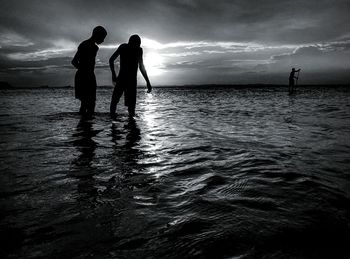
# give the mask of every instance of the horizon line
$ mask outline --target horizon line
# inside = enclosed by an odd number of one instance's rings
[[[153,88],[171,88],[180,87],[178,88],[185,87],[288,87],[288,84],[274,84],[260,83],[238,84],[223,84],[211,83],[209,84],[192,84],[170,85],[152,85]],[[68,89],[70,88],[74,89],[74,85],[51,86],[47,85],[35,86],[24,86],[12,85],[6,82],[0,82],[0,89],[4,89],[29,88],[43,89],[54,88],[64,88]],[[344,86],[350,86],[350,83],[342,83],[322,84],[318,84],[301,84],[296,87],[316,87],[318,86],[322,87],[329,86],[327,87]],[[109,88],[115,88],[111,85],[99,85],[96,87]],[[145,88],[147,85],[138,85],[137,88]]]

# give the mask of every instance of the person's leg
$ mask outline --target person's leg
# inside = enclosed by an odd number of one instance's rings
[[[112,96],[110,107],[110,113],[113,117],[114,116],[116,111],[117,105],[119,102],[121,95],[122,97],[123,91],[121,88],[121,87],[116,86],[114,89]]]
[[[134,117],[135,115],[135,106],[133,105],[129,105],[128,108],[129,117]]]
[[[87,107],[86,115],[90,118],[93,116],[95,108],[95,99],[91,98],[88,102]]]
[[[129,83],[127,90],[125,94],[126,94],[126,98],[128,109],[129,117],[134,117],[135,115],[136,100],[137,92],[137,85],[136,81],[134,82]]]
[[[84,101],[85,100],[81,100],[81,105],[80,106],[79,113],[80,115],[84,115],[86,112],[86,105]]]
[[[86,89],[86,95],[87,93],[86,100],[86,114],[88,118],[92,118],[93,114],[94,114],[96,99],[96,84],[94,84],[89,87],[89,88]]]
[[[86,98],[82,98],[81,100],[81,104],[79,112],[80,115],[86,115],[88,107],[88,99]]]
[[[293,87],[294,81],[290,80],[289,81],[289,93],[292,93],[293,91]]]

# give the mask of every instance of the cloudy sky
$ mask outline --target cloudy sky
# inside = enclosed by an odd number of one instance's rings
[[[19,0],[0,0],[0,81],[7,81],[14,85],[24,86],[48,85],[52,86],[73,85],[75,69],[69,64],[79,43],[90,37],[92,29],[97,25],[103,25],[108,32],[105,42],[100,45],[95,72],[99,85],[111,85],[111,77],[108,66],[108,60],[119,44],[127,41],[129,36],[136,33],[141,36],[145,62],[151,81],[155,85],[211,84],[215,83],[232,84],[262,83],[287,84],[289,73],[292,67],[302,68],[300,83],[309,84],[350,83],[350,0],[263,0],[139,0],[63,0],[59,1]],[[140,85],[144,83],[140,77]]]

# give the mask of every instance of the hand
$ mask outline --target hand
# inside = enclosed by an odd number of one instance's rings
[[[147,86],[147,90],[148,88],[147,93],[151,93],[152,89],[152,87],[150,83],[148,81]]]

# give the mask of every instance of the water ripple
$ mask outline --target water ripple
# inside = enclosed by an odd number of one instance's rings
[[[95,118],[83,121],[78,114],[78,103],[73,101],[71,89],[11,90],[2,92],[1,98],[4,104],[0,109],[0,135],[1,203],[2,209],[1,234],[7,237],[5,255],[11,258],[47,258],[51,257],[92,258],[348,258],[350,254],[348,247],[350,239],[350,160],[348,156],[350,148],[350,91],[344,88],[329,88],[323,90],[300,88],[296,96],[288,96],[283,88],[207,88],[203,89],[187,88],[155,89],[153,95],[139,94],[136,119],[129,119],[125,107],[119,105],[117,118],[112,120],[107,111],[110,99],[111,89],[99,89]]]

